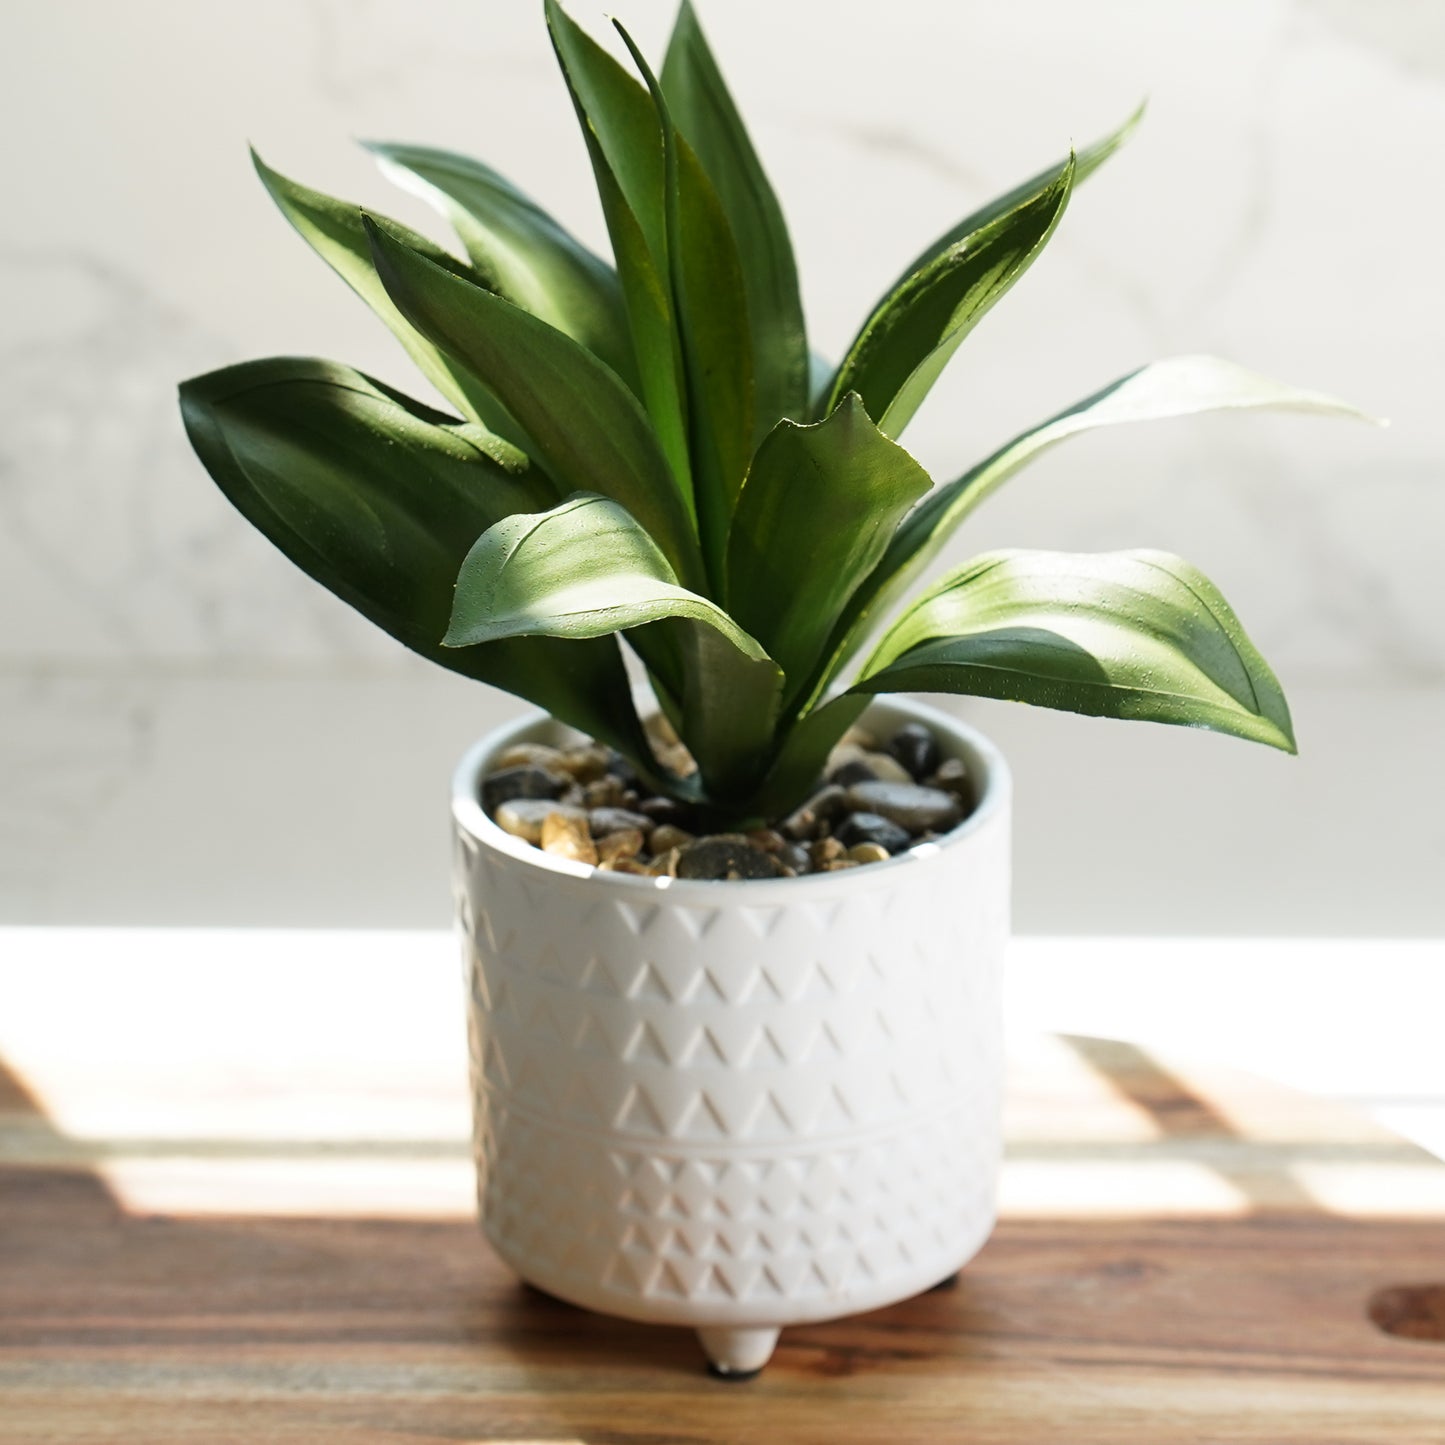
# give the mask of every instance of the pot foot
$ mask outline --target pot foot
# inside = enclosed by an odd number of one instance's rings
[[[708,1361],[708,1371],[715,1378],[735,1382],[750,1380],[758,1375],[771,1357],[780,1333],[778,1328],[739,1329],[735,1328],[705,1328],[698,1330],[698,1337]]]

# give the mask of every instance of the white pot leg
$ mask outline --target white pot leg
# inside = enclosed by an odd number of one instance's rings
[[[710,1371],[719,1378],[746,1380],[758,1374],[771,1357],[780,1333],[778,1328],[739,1328],[715,1327],[698,1329],[698,1337],[709,1362]]]

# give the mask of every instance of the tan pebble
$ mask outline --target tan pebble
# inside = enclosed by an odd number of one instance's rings
[[[521,743],[513,745],[500,754],[491,765],[493,772],[520,766],[538,766],[558,776],[566,770],[560,765],[564,754],[556,748],[536,743]]]
[[[859,862],[850,858],[841,858],[829,862],[823,865],[822,871],[840,871],[861,866]]]
[[[878,752],[866,752],[861,755],[860,759],[873,773],[878,780],[912,784],[914,780],[912,776],[899,760],[886,753]]]
[[[673,847],[654,859],[647,869],[652,876],[661,876],[676,877],[680,853],[679,848]]]
[[[914,779],[897,759],[888,754],[845,742],[836,746],[829,755],[824,770],[824,775],[830,777],[841,768],[851,763],[861,763],[877,780],[912,784]]]
[[[960,799],[966,805],[971,805],[973,798],[973,787],[964,763],[955,757],[944,760],[929,781],[929,785],[952,794]]]
[[[845,790],[835,785],[827,785],[807,801],[779,825],[781,832],[790,838],[800,841],[827,835],[827,820],[841,812],[846,802]]]
[[[686,845],[694,840],[694,835],[672,824],[661,824],[652,830],[647,841],[648,850],[655,855],[661,855]]]
[[[795,877],[799,876],[798,872],[794,868],[784,865],[782,869],[781,877]]]
[[[585,789],[574,783],[564,789],[558,800],[564,804],[573,807],[585,807],[586,801]]]
[[[624,786],[620,778],[608,775],[586,784],[583,788],[584,804],[590,808],[617,806],[621,804],[624,792]]]
[[[599,853],[590,836],[585,815],[579,818],[554,812],[545,819],[542,827],[541,848],[551,854],[589,865],[597,865]]]
[[[786,845],[786,840],[778,831],[771,829],[761,829],[748,832],[746,837],[753,845],[768,853],[775,854],[780,853]]]
[[[567,749],[559,754],[554,769],[568,774],[580,783],[589,783],[600,779],[606,774],[609,762],[609,754],[604,748],[588,745]]]
[[[581,820],[585,826],[586,815],[582,810],[551,799],[513,799],[499,805],[493,819],[505,831],[535,845],[541,844],[544,825],[549,816],[558,815]]]
[[[848,850],[846,857],[859,864],[868,864],[887,861],[891,855],[886,848],[879,844],[869,842],[856,845]]]
[[[880,745],[879,740],[875,734],[863,727],[856,725],[847,730],[840,742],[844,744],[851,744],[867,751],[877,751]]]
[[[622,829],[608,834],[597,841],[596,847],[599,858],[605,862],[634,858],[642,851],[645,841],[642,832],[636,829]]]
[[[612,861],[610,865],[610,871],[637,876],[648,876],[650,872],[649,867],[634,858],[623,858]]]
[[[809,851],[815,867],[825,867],[830,863],[844,858],[847,849],[837,839],[829,837],[815,842]]]

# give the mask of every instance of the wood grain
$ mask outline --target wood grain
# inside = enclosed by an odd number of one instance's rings
[[[115,1161],[178,1152],[174,1141],[68,1139],[44,1119],[45,1079],[0,1078],[0,1442],[588,1442],[788,1442],[792,1445],[946,1441],[1119,1445],[1123,1442],[1300,1442],[1305,1445],[1441,1445],[1445,1440],[1445,1344],[1385,1334],[1368,1316],[1380,1292],[1445,1280],[1445,1228],[1438,1213],[1391,1216],[1389,1180],[1409,1176],[1411,1201],[1437,1197],[1445,1167],[1344,1112],[1243,1079],[1094,1040],[1043,1040],[1018,1050],[1008,1173],[1033,1179],[959,1284],[854,1320],[787,1331],[765,1375],[745,1387],[708,1380],[690,1334],[597,1318],[520,1287],[490,1255],[468,1218],[409,1218],[392,1188],[386,1218],[366,1218],[364,1197],[343,1215],[302,1211],[313,1145],[194,1139],[182,1146],[194,1177],[265,1167],[278,1207],[227,1216],[212,1195],[203,1213],[144,1213],[106,1182]],[[459,1139],[351,1143],[369,1170],[438,1155],[465,1170]],[[1350,1175],[1357,1212],[1332,1207],[1310,1180]]]

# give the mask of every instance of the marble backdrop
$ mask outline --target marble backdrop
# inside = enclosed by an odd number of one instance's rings
[[[1081,438],[1045,459],[985,509],[951,556],[1000,544],[1085,549],[1148,544],[1183,552],[1217,579],[1288,684],[1360,691],[1445,686],[1445,406],[1445,269],[1438,259],[1445,113],[1445,7],[1418,0],[1025,0],[1001,7],[963,0],[703,0],[700,8],[789,212],[816,346],[836,356],[879,290],[924,242],[978,202],[1112,127],[1147,94],[1151,112],[1135,141],[1080,192],[1047,255],[968,342],[905,440],[940,479],[1022,427],[1153,356],[1206,349],[1391,417],[1390,431],[1310,418],[1216,417]],[[353,138],[406,139],[474,151],[517,179],[596,246],[606,244],[581,145],[534,0],[259,0],[235,7],[179,0],[56,0],[8,5],[0,16],[0,114],[7,139],[0,249],[0,668],[12,681],[0,727],[0,883],[55,860],[63,821],[139,775],[156,697],[191,677],[412,676],[397,648],[291,569],[226,507],[188,451],[173,400],[179,377],[250,356],[306,352],[342,358],[425,395],[392,339],[289,230],[249,170],[247,139],[284,173],[433,229],[430,213],[383,182]],[[671,0],[617,0],[644,47],[661,52]],[[600,9],[577,0],[572,10],[604,31]]]

